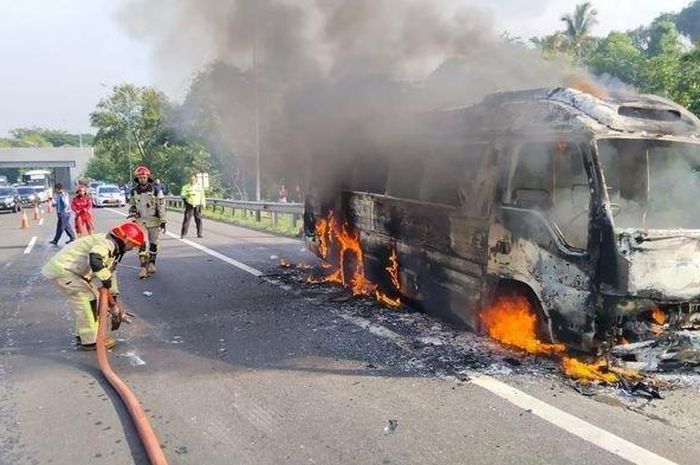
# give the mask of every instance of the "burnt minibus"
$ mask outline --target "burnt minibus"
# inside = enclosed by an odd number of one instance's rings
[[[339,214],[357,231],[364,253],[365,269],[381,287],[390,287],[382,277],[390,254],[396,253],[399,265],[399,293],[403,299],[453,323],[479,330],[479,312],[503,292],[526,295],[536,310],[542,337],[583,350],[592,350],[604,342],[646,339],[658,318],[673,328],[692,328],[700,323],[700,121],[681,106],[660,97],[643,95],[592,95],[566,87],[494,94],[476,105],[423,115],[391,143],[366,144],[348,155],[335,189],[313,195],[313,174],[304,218],[309,248],[318,250],[317,221],[330,213]]]

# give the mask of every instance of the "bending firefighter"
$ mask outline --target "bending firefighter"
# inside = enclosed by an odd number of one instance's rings
[[[76,335],[82,347],[93,348],[96,342],[98,323],[97,315],[99,288],[103,287],[109,290],[115,303],[119,292],[115,271],[118,263],[126,252],[143,245],[145,240],[144,232],[137,224],[129,222],[113,228],[109,233],[95,234],[79,239],[56,254],[42,269],[42,274],[53,282],[72,304],[76,319]],[[106,348],[112,348],[117,344],[111,337],[106,340]],[[123,315],[118,314],[119,322]]]
[[[159,232],[166,232],[166,217],[164,196],[162,190],[152,181],[150,170],[144,166],[139,166],[134,171],[136,185],[131,192],[129,215],[147,231],[148,247],[144,242],[139,251],[141,265],[138,276],[143,279],[156,272],[155,264],[159,248]]]

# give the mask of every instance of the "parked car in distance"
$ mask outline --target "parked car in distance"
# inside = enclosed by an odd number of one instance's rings
[[[37,201],[37,196],[35,186],[18,186],[16,189],[20,199],[20,203],[23,205],[32,205]]]
[[[106,184],[102,181],[91,181],[88,185],[88,193],[92,194],[91,195],[95,193],[98,186],[104,185]]]
[[[21,207],[19,195],[15,188],[8,186],[0,186],[0,211],[10,211],[16,213],[20,211]]]
[[[126,198],[117,185],[104,185],[98,185],[92,195],[93,204],[97,207],[110,206],[108,205],[117,206],[126,206]]]
[[[38,202],[42,203],[47,201],[49,197],[49,190],[45,188],[42,186],[33,186]]]

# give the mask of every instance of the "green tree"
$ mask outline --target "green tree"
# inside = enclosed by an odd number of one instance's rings
[[[545,58],[552,58],[558,56],[568,56],[573,58],[573,50],[570,42],[566,34],[562,31],[558,31],[552,34],[542,37],[534,37],[529,40],[532,43],[541,50]]]
[[[559,19],[566,24],[564,33],[568,40],[576,58],[579,60],[584,56],[584,52],[589,49],[590,35],[593,28],[597,23],[597,11],[592,6],[591,2],[587,1],[576,6],[573,14],[565,14]]]
[[[165,94],[153,88],[123,84],[115,87],[109,97],[100,101],[96,109],[90,116],[91,124],[98,129],[95,141],[98,146],[105,141],[116,149],[115,142],[127,147],[127,159],[137,164],[153,164],[155,155],[158,148],[167,142],[168,138],[166,118],[172,107]]]
[[[210,170],[208,153],[200,146],[177,134],[173,123],[174,107],[164,93],[150,87],[139,87],[128,84],[122,84],[114,88],[109,96],[98,103],[96,110],[90,116],[92,125],[98,130],[95,139],[95,156],[89,165],[86,173],[89,177],[123,183],[131,181],[133,168],[139,165],[147,165],[156,176],[175,186],[181,185],[192,172]]]
[[[685,34],[694,42],[700,41],[700,0],[695,0],[679,12],[675,17],[675,23],[677,28],[681,33]]]
[[[94,137],[92,134],[72,134],[62,130],[51,129],[36,127],[30,128],[17,128],[9,132],[18,141],[25,141],[37,143],[43,146],[49,145],[55,147],[70,146],[77,147],[81,145],[87,146],[92,145]]]
[[[680,36],[674,23],[666,18],[659,20],[655,20],[650,27],[648,48],[647,53],[652,56],[664,54],[677,54],[681,52]]]
[[[634,44],[631,37],[627,34],[613,31],[602,41],[587,61],[588,65],[593,72],[598,75],[605,74],[615,77],[626,83],[635,84],[639,82],[640,67],[642,66],[644,59],[644,54]]]

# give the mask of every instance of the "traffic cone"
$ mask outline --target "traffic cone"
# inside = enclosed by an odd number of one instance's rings
[[[41,219],[41,215],[37,204],[35,204],[34,207],[34,212],[33,219],[37,221]]]
[[[21,212],[20,229],[25,229],[29,228],[29,224],[26,212],[27,211],[23,210]]]

